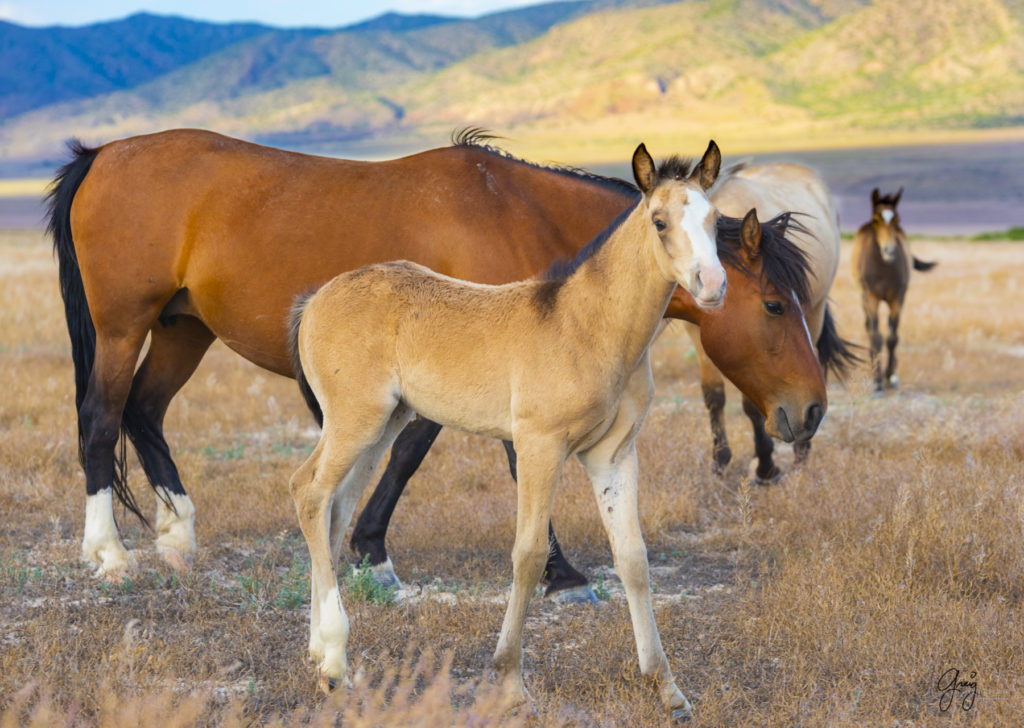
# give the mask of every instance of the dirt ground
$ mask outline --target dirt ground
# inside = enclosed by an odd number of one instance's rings
[[[626,604],[584,474],[576,464],[568,467],[556,499],[555,524],[568,557],[591,578],[602,601],[594,607],[533,600],[525,636],[526,673],[536,712],[504,713],[487,679],[511,573],[515,494],[499,443],[445,430],[396,510],[388,546],[406,588],[393,605],[377,603],[357,578],[347,578],[342,596],[352,624],[349,653],[357,677],[353,688],[324,699],[305,654],[308,623],[308,557],[287,491],[287,480],[315,442],[316,433],[293,382],[258,369],[217,344],[172,406],[166,426],[171,447],[197,510],[199,552],[189,573],[174,573],[155,556],[151,534],[127,513],[117,512],[122,535],[139,560],[132,578],[113,584],[98,580],[78,558],[86,498],[76,450],[73,379],[54,262],[41,232],[0,232],[0,595],[0,725],[254,725],[258,724],[630,726],[666,724],[653,691],[640,678]],[[913,278],[901,329],[900,390],[881,397],[873,395],[865,366],[829,387],[829,409],[806,466],[794,471],[789,447],[778,448],[784,479],[772,487],[753,486],[747,478],[752,446],[737,392],[730,389],[726,416],[735,458],[722,477],[710,471],[710,441],[692,349],[682,328],[673,324],[653,347],[657,397],[640,437],[641,511],[653,579],[656,617],[677,682],[696,707],[694,725],[1013,725],[1024,716],[1024,475],[1020,465],[1024,449],[1024,244],[917,241],[913,252],[939,266]],[[833,297],[841,335],[864,344],[863,321],[845,250]],[[149,514],[155,504],[137,466],[132,484]]]

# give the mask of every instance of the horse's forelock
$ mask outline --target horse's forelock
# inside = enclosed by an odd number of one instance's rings
[[[805,253],[794,243],[786,237],[787,233],[795,232],[810,235],[806,227],[795,218],[794,213],[785,212],[761,224],[760,258],[762,263],[761,277],[762,285],[769,282],[781,291],[793,291],[802,304],[806,304],[810,297],[810,263]],[[719,216],[717,233],[719,258],[723,264],[729,265],[747,274],[753,273],[741,254],[740,235],[743,219],[724,216]]]
[[[661,162],[658,166],[656,176],[656,184],[663,181],[682,180],[688,178],[692,172],[694,164],[692,159],[683,158],[677,155],[674,155]]]

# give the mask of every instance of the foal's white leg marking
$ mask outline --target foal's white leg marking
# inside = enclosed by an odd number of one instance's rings
[[[87,496],[82,554],[85,561],[97,568],[96,575],[114,578],[121,576],[134,565],[134,558],[124,547],[119,539],[113,515],[113,497],[112,488],[108,487],[93,495]]]
[[[640,530],[637,501],[638,464],[634,441],[630,440],[624,448],[621,442],[610,459],[607,454],[608,446],[603,442],[580,458],[591,479],[600,514],[612,548],[615,568],[625,588],[642,674],[656,680],[662,702],[670,710],[683,716],[691,712],[691,705],[676,685],[663,648],[654,618],[646,548]]]
[[[704,222],[714,214],[714,209],[707,197],[692,189],[688,194],[681,225],[690,241],[694,258],[694,269],[700,276],[701,288],[696,291],[702,295],[696,300],[709,302],[716,301],[721,297],[726,278],[725,272],[718,258],[716,240],[704,229]],[[676,281],[689,281],[691,293],[696,289],[696,275],[691,281],[687,271],[676,270]]]
[[[322,674],[328,676],[341,676],[348,685],[346,650],[349,628],[349,622],[341,601],[338,588],[335,586],[329,590],[320,603],[318,628],[320,641],[323,646],[323,657],[319,665]]]
[[[194,524],[195,518],[195,510],[192,502],[187,494],[173,494],[160,486],[157,501],[156,529],[158,534],[156,541],[157,551],[166,563],[176,570],[183,571],[188,569],[191,564],[196,547]],[[173,509],[166,505],[165,498],[171,502]]]

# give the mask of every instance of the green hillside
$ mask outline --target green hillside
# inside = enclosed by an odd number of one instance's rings
[[[210,52],[120,88],[46,105],[4,119],[0,131],[0,161],[59,157],[61,141],[74,134],[92,142],[177,126],[202,126],[261,141],[314,151],[356,155],[386,154],[442,142],[455,127],[481,125],[513,138],[517,150],[554,159],[600,161],[640,138],[677,147],[679,141],[712,136],[736,149],[841,145],[870,140],[934,138],[942,133],[1024,125],[1024,0],[695,0],[673,3],[601,0],[582,3],[553,3],[472,20],[388,17],[351,29],[295,31],[269,29],[205,33]]]

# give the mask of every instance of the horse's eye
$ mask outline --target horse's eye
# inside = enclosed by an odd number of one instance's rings
[[[766,301],[764,305],[765,310],[771,315],[776,316],[781,316],[784,312],[784,307],[780,302],[774,301]]]
[[[664,220],[660,219],[654,219],[654,225],[657,231],[660,232],[664,232],[667,226]]]

